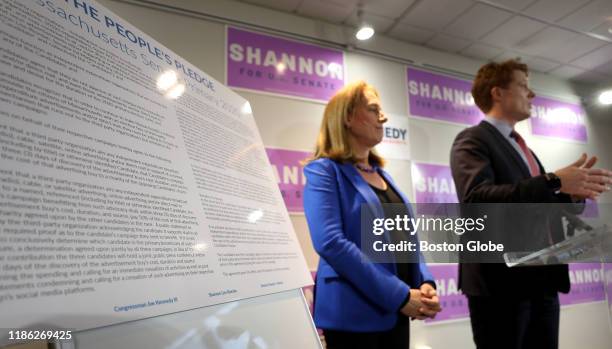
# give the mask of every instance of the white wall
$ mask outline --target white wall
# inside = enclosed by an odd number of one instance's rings
[[[216,1],[174,0],[157,2],[189,10],[180,15],[167,10],[145,8],[136,1],[132,4],[109,0],[98,0],[104,5],[216,79],[224,83],[224,51],[225,29],[224,24],[198,13],[205,13],[242,22],[337,43],[351,43],[351,32],[346,28],[232,1]],[[238,92],[250,101],[265,145],[298,150],[311,150],[317,134],[324,104],[245,92]],[[378,88],[385,111],[395,114],[407,115],[407,95],[405,89],[405,64],[349,50],[346,54],[347,74],[349,80],[364,79]],[[602,166],[612,169],[612,123],[589,117],[587,121],[589,144],[565,143],[531,137],[525,131],[526,139],[550,171],[574,161],[583,152],[600,155]],[[561,348],[610,348],[612,339],[605,306],[600,303],[573,306],[562,311],[561,330]],[[404,43],[384,37],[376,37],[374,41],[359,46],[367,50],[395,56],[421,64],[425,63],[447,68],[467,76],[473,75],[483,62]],[[414,119],[410,119],[410,142],[413,160],[448,164],[451,142],[463,127]],[[433,325],[413,324],[411,346],[427,345],[434,349],[443,348],[474,348],[468,320],[452,323]],[[550,76],[534,73],[530,79],[536,92],[573,101],[577,100],[573,85]],[[312,248],[304,216],[292,215],[292,221],[310,267],[316,269],[317,257]],[[389,163],[388,168],[400,186],[409,196],[413,197],[410,174],[410,162],[395,160]],[[612,195],[606,194],[601,202],[612,202]]]

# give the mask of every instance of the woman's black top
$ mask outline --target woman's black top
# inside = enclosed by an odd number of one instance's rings
[[[381,203],[386,218],[395,218],[396,215],[401,215],[408,214],[405,203],[394,189],[385,181],[387,188],[385,191],[370,184],[370,186],[374,191]],[[401,253],[407,253],[405,252],[396,252],[395,257],[396,261],[397,277],[408,284],[410,270],[409,265],[405,262],[406,258],[402,258]],[[405,241],[411,237],[403,231],[393,231],[390,233],[391,243],[396,244]],[[409,301],[409,293],[404,302],[403,301],[399,309],[400,309]],[[408,285],[412,288],[417,288],[421,285]]]

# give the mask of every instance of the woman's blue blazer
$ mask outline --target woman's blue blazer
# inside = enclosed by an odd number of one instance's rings
[[[433,278],[420,255],[420,263],[410,263],[410,279],[408,284],[398,278],[396,263],[376,263],[368,262],[364,254],[360,251],[361,237],[361,205],[367,205],[374,217],[384,218],[382,206],[376,194],[352,164],[336,162],[325,157],[311,162],[305,166],[306,185],[304,193],[304,208],[313,244],[320,257],[316,278],[314,319],[318,328],[358,332],[388,331],[395,325],[401,304],[406,298],[411,288],[419,288],[424,281],[433,282]],[[412,216],[412,211],[408,200],[385,171],[379,168],[379,172],[407,205],[408,211]]]

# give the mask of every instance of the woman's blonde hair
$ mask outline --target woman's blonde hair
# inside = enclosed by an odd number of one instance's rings
[[[378,93],[374,87],[361,80],[349,84],[340,89],[330,100],[326,106],[315,148],[315,151],[312,158],[308,159],[307,162],[322,158],[328,158],[340,162],[347,162],[354,163],[358,160],[348,140],[348,133],[346,127],[347,117],[353,113],[359,107],[366,103],[365,92],[371,92],[378,97]],[[380,167],[384,166],[385,160],[372,149],[369,154],[369,163]]]

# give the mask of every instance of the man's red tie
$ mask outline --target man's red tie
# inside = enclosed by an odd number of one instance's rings
[[[528,163],[531,176],[536,176],[540,174],[539,167],[535,158],[527,146],[525,141],[519,133],[513,130],[510,135],[510,137],[514,138],[523,152]]]
[[[539,167],[536,161],[534,156],[528,148],[525,141],[520,134],[513,130],[510,135],[512,139],[514,138],[522,150],[528,162],[530,171],[532,177],[539,175],[540,173]],[[549,244],[553,245],[554,243],[551,232],[550,223],[547,218],[546,223],[546,231],[547,235]]]

